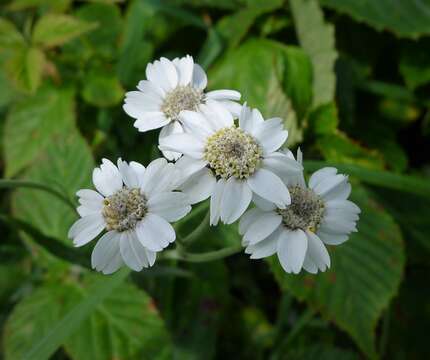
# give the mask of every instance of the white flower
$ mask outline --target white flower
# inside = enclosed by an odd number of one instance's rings
[[[77,210],[81,218],[74,223],[68,232],[75,246],[83,246],[95,238],[104,230],[108,231],[99,239],[92,253],[92,267],[106,274],[112,273],[119,269],[124,263],[133,270],[139,271],[154,264],[157,252],[162,250],[175,240],[176,236],[173,228],[169,222],[177,221],[186,215],[191,209],[186,195],[180,192],[171,191],[177,186],[174,182],[178,177],[178,171],[173,164],[169,164],[165,159],[158,159],[151,162],[147,167],[135,162],[129,164],[119,159],[116,166],[109,160],[103,159],[101,167],[93,170],[93,183],[97,190],[83,189],[78,191],[80,205]]]
[[[174,134],[164,138],[160,141],[160,149],[180,152],[185,155],[176,162],[187,180],[180,187],[190,198],[192,204],[210,197],[210,225],[216,225],[220,219],[225,223],[229,224],[235,221],[244,213],[251,201],[253,193],[277,204],[279,208],[284,208],[291,202],[289,191],[278,175],[284,175],[302,170],[302,166],[297,162],[286,155],[276,152],[286,141],[288,134],[283,128],[281,119],[275,118],[264,121],[260,112],[256,108],[252,111],[244,105],[239,116],[239,126],[235,125],[232,115],[224,108],[215,103],[208,101],[206,105],[201,105],[201,113],[187,111],[183,111],[180,116],[187,133]]]
[[[170,60],[163,58],[147,65],[146,72],[147,80],[140,81],[137,87],[139,91],[133,91],[126,93],[125,103],[123,107],[128,115],[136,119],[134,126],[141,132],[159,128],[162,128],[159,136],[160,140],[168,135],[184,131],[179,118],[180,112],[184,110],[198,110],[200,104],[204,104],[209,99],[217,102],[233,113],[237,115],[240,110],[240,105],[236,102],[241,96],[239,92],[231,90],[218,90],[205,93],[204,91],[207,85],[207,77],[204,71],[199,65],[194,63],[193,58],[188,55],[186,57]],[[180,157],[180,153],[166,151],[162,153],[168,160],[175,160]]]
[[[289,177],[286,182],[290,191],[292,202],[287,208],[281,209],[274,204],[260,199],[256,201],[257,207],[247,211],[241,219],[239,226],[239,232],[243,235],[243,244],[246,248],[245,252],[251,255],[252,260],[267,257],[276,253],[283,268],[287,273],[299,273],[302,267],[310,273],[317,273],[318,270],[323,271],[330,267],[330,257],[324,244],[331,245],[339,245],[347,240],[351,232],[357,231],[356,224],[360,210],[354,203],[348,200],[352,188],[348,181],[348,177],[337,173],[337,169],[330,167],[325,167],[315,172],[310,178],[308,188],[306,185],[302,173],[298,176]],[[299,149],[297,159],[301,162],[301,154]],[[293,154],[289,153],[289,157],[293,158]]]

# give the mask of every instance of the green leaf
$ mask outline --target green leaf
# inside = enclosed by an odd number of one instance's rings
[[[11,49],[20,48],[24,46],[24,39],[20,32],[16,28],[14,24],[8,20],[0,18],[0,53],[6,50]]]
[[[38,21],[35,25],[32,36],[34,44],[35,43],[48,48],[61,45],[92,30],[97,27],[97,23],[84,21],[69,15],[51,14],[47,14],[38,20]]]
[[[420,86],[424,85],[430,82],[430,53],[424,50],[430,45],[430,41],[428,39],[424,39],[417,42],[411,42],[406,44],[402,49],[402,53],[400,58],[399,69],[400,72],[403,77],[408,88],[413,90]]]
[[[282,0],[269,0],[271,1],[258,2],[254,2],[247,7],[231,15],[223,17],[216,25],[216,29],[231,48],[236,47],[245,36],[258,17],[266,13],[273,11],[282,6],[283,2]]]
[[[85,77],[82,92],[83,99],[90,104],[101,107],[107,107],[116,105],[121,102],[124,94],[124,91],[118,79],[114,73],[104,72],[100,70],[91,70]]]
[[[292,145],[300,141],[302,137],[301,131],[298,127],[297,119],[290,100],[283,90],[281,82],[285,65],[285,58],[291,57],[291,61],[300,60],[296,55],[299,49],[295,47],[284,46],[278,42],[260,39],[253,39],[248,41],[241,46],[227,53],[217,65],[209,72],[210,88],[228,88],[235,89],[241,92],[243,100],[247,101],[248,106],[259,109],[265,118],[280,117],[284,119],[285,126],[289,132],[288,144]],[[296,86],[302,86],[299,82]]]
[[[39,87],[42,77],[43,67],[45,63],[45,55],[40,49],[32,47],[30,48],[23,47],[16,50],[11,58],[6,62],[6,73],[11,82],[14,84],[17,89],[25,92],[34,93]]]
[[[384,166],[384,162],[381,154],[377,151],[368,149],[360,145],[358,142],[351,139],[345,134],[339,131],[335,132],[337,133],[321,136],[317,141],[317,145],[321,152],[328,161],[334,162],[355,164],[374,169],[382,169]]]
[[[316,344],[296,349],[291,349],[287,354],[287,358],[290,360],[312,360],[316,359],[321,360],[358,360],[360,359],[359,355],[355,353],[348,350],[339,348],[325,344]]]
[[[327,103],[329,104],[322,105],[313,110],[310,114],[308,120],[309,126],[312,131],[317,135],[331,135],[335,134],[339,123],[337,107],[334,103]]]
[[[34,7],[39,7],[53,11],[60,12],[67,10],[73,0],[14,0],[8,5],[8,9],[14,11],[19,11]]]
[[[356,184],[353,188],[352,200],[360,207],[362,211],[358,225],[358,233],[354,233],[346,243],[336,247],[329,246],[332,268],[326,272],[316,275],[302,274],[298,276],[286,274],[280,266],[277,258],[272,257],[269,261],[276,278],[283,290],[289,291],[299,299],[307,302],[310,307],[321,312],[322,315],[350,334],[361,350],[370,357],[375,357],[375,330],[379,319],[383,311],[397,293],[402,278],[405,261],[403,242],[399,228],[390,216],[384,211],[382,207],[369,197],[364,189]]]
[[[75,129],[71,128],[67,134],[59,134],[50,138],[50,142],[45,151],[35,158],[35,164],[23,174],[23,178],[40,182],[63,191],[67,197],[74,199],[76,191],[90,186],[91,173],[94,167],[93,159],[89,148],[85,141]],[[40,230],[44,234],[69,244],[71,242],[67,237],[68,229],[77,218],[77,214],[71,210],[69,206],[51,194],[31,189],[18,189],[12,199],[12,208],[15,216]]]
[[[320,0],[323,5],[350,16],[356,20],[367,24],[378,30],[388,30],[393,32],[400,37],[418,38],[420,36],[430,34],[430,2],[426,0],[424,1],[413,1],[405,0],[401,1],[383,0],[373,1],[375,0],[363,0],[359,1],[353,0]]]
[[[129,271],[124,270],[110,277],[88,275],[81,285],[71,280],[61,283],[45,284],[23,300],[16,306],[6,325],[6,334],[4,340],[6,359],[48,359],[62,344],[72,359],[87,360],[100,360],[118,358],[124,359],[161,358],[163,353],[166,359],[169,352],[169,337],[151,299],[143,291],[123,282]]]
[[[69,90],[46,87],[37,92],[34,96],[24,99],[14,104],[9,111],[6,121],[4,133],[4,151],[6,163],[5,177],[12,177],[27,166],[34,162],[37,157],[46,147],[51,141],[54,134],[63,133],[67,133],[74,124],[74,111],[73,92]]]
[[[317,0],[290,0],[290,4],[294,19],[296,31],[300,44],[309,56],[313,65],[313,105],[317,106],[334,100],[336,87],[336,78],[334,70],[334,66],[338,55],[335,48],[335,42],[334,27],[324,21],[324,16]]]

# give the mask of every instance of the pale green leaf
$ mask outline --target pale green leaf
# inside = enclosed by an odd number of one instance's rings
[[[90,104],[101,107],[107,107],[119,104],[123,98],[124,90],[115,74],[96,70],[92,70],[86,75],[83,86],[82,93],[83,99]]]
[[[73,0],[14,0],[8,5],[8,9],[15,11],[19,11],[34,7],[46,8],[53,11],[64,12],[70,5]]]
[[[358,223],[358,232],[353,234],[347,242],[338,246],[328,246],[332,264],[331,269],[317,275],[302,274],[298,275],[285,274],[276,257],[269,258],[269,262],[277,280],[284,291],[289,291],[302,301],[306,301],[310,307],[321,312],[323,316],[332,321],[342,329],[349,333],[362,351],[371,357],[375,357],[375,332],[378,321],[383,311],[397,293],[403,274],[405,262],[404,247],[400,231],[397,225],[381,206],[367,196],[367,192],[355,183],[352,199],[361,209],[360,219]]]
[[[24,43],[24,39],[20,32],[17,29],[13,23],[6,19],[0,18],[0,53],[6,50],[11,49],[19,48],[23,47]]]
[[[37,92],[34,96],[26,98],[14,104],[9,111],[6,121],[4,132],[4,150],[6,165],[6,176],[11,177],[15,175],[24,168],[32,163],[51,141],[54,134],[63,133],[67,133],[74,123],[74,109],[73,92],[69,90],[46,87]]]
[[[296,31],[300,44],[309,56],[313,65],[313,104],[315,107],[325,103],[333,101],[335,95],[336,85],[336,78],[334,68],[335,63],[338,56],[335,47],[335,40],[334,27],[324,21],[324,15],[319,5],[317,0],[290,0],[290,4],[293,14]]]
[[[45,55],[40,49],[32,47],[31,48],[23,47],[16,50],[11,58],[9,58],[6,64],[6,73],[8,77],[17,89],[25,92],[34,93],[38,88],[41,82],[43,70],[45,63]]]
[[[422,35],[426,35],[430,34],[430,1],[426,0],[376,0],[320,0],[323,5],[340,12],[347,14],[356,20],[367,24],[379,30],[388,30],[393,32],[400,37],[405,37],[416,38]]]
[[[94,29],[99,25],[95,22],[88,22],[69,15],[47,14],[38,20],[34,28],[32,37],[34,42],[48,48],[61,45]]]
[[[153,359],[164,354],[168,359],[169,347],[169,339],[163,323],[152,301],[143,291],[123,282],[129,271],[123,270],[111,277],[90,275],[80,284],[72,280],[61,284],[45,284],[19,303],[13,311],[6,325],[6,334],[4,340],[6,359],[47,359],[62,345],[73,360],[138,359]]]

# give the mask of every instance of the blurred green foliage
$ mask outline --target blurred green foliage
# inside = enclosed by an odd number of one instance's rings
[[[430,172],[428,156],[430,152],[430,0],[371,1],[339,0],[92,0],[2,0],[0,10],[0,137],[2,179],[34,180],[63,194],[73,202],[77,189],[90,186],[91,171],[100,157],[121,158],[145,163],[158,156],[156,132],[139,134],[121,108],[124,91],[132,90],[145,75],[146,64],[161,56],[173,57],[189,54],[208,71],[209,87],[238,89],[250,106],[259,108],[265,117],[281,116],[289,133],[288,147],[294,149],[300,144],[306,158],[319,161],[304,163],[309,170],[332,163],[351,176],[354,200],[363,209],[357,232],[344,245],[329,249],[333,268],[320,275],[286,275],[274,259],[251,261],[243,254],[211,263],[189,264],[171,260],[158,261],[153,268],[130,276],[124,271],[110,277],[99,276],[87,268],[90,249],[73,249],[65,234],[77,216],[70,207],[48,192],[30,188],[9,188],[11,183],[1,180],[0,249],[1,357],[5,359],[200,359],[222,358],[255,359],[422,359],[430,357],[426,340],[430,317],[427,285],[430,266]],[[192,252],[207,251],[240,244],[236,226],[210,227],[192,247]],[[192,222],[180,222],[176,228],[181,235],[189,234],[204,218],[197,208]]]

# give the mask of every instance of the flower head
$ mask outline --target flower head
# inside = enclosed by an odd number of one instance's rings
[[[157,252],[162,250],[175,240],[176,236],[173,228],[169,222],[177,221],[186,215],[191,209],[186,195],[175,190],[178,171],[173,164],[169,164],[165,159],[157,159],[150,163],[147,168],[140,164],[135,162],[128,163],[119,159],[116,166],[109,160],[103,159],[101,166],[93,171],[93,183],[97,190],[83,189],[77,192],[80,204],[77,210],[81,218],[74,223],[68,232],[75,246],[83,246],[95,238],[105,229],[106,233],[99,239],[92,253],[92,267],[106,274],[112,273],[119,269],[124,263],[133,270],[139,271],[154,264]]]
[[[347,200],[352,189],[347,176],[338,174],[336,168],[326,167],[315,172],[310,178],[308,187],[304,181],[303,172],[295,176],[284,177],[283,179],[289,190],[292,203],[283,209],[272,203],[260,198],[255,199],[256,207],[245,213],[240,222],[239,230],[243,237],[243,244],[246,248],[245,252],[251,254],[251,258],[256,259],[267,257],[277,253],[281,265],[286,272],[299,273],[302,267],[311,274],[326,270],[330,265],[330,257],[324,244],[333,245],[339,245],[347,240],[351,232],[357,231],[356,226],[359,217],[360,209],[352,202]],[[298,158],[300,162],[302,156],[299,149]],[[292,154],[288,153],[289,158],[293,158]]]
[[[259,111],[255,109],[251,111],[245,104],[242,108],[237,125],[230,113],[217,103],[208,100],[207,104],[200,105],[200,113],[189,111],[183,111],[180,117],[187,133],[170,135],[160,141],[160,149],[180,152],[185,155],[175,163],[182,169],[185,181],[179,187],[188,195],[193,203],[210,197],[211,224],[217,224],[219,219],[228,224],[237,220],[248,207],[254,195],[275,203],[282,210],[292,202],[287,186],[282,182],[280,176],[297,173],[303,168],[300,164],[286,155],[276,151],[285,143],[289,132],[284,130],[281,119],[275,118],[265,121]]]
[[[180,133],[184,131],[180,118],[181,112],[185,110],[192,111],[199,111],[199,106],[209,100],[215,101],[234,114],[238,114],[241,106],[234,101],[240,100],[240,92],[230,90],[204,91],[207,85],[207,78],[205,72],[199,65],[195,64],[191,56],[176,58],[171,61],[163,58],[147,65],[146,72],[147,80],[140,81],[137,87],[139,91],[131,91],[126,94],[124,109],[127,114],[136,119],[134,126],[143,132],[161,127],[160,140],[164,137],[174,133]],[[175,160],[182,154],[164,150],[163,155],[170,160]]]

